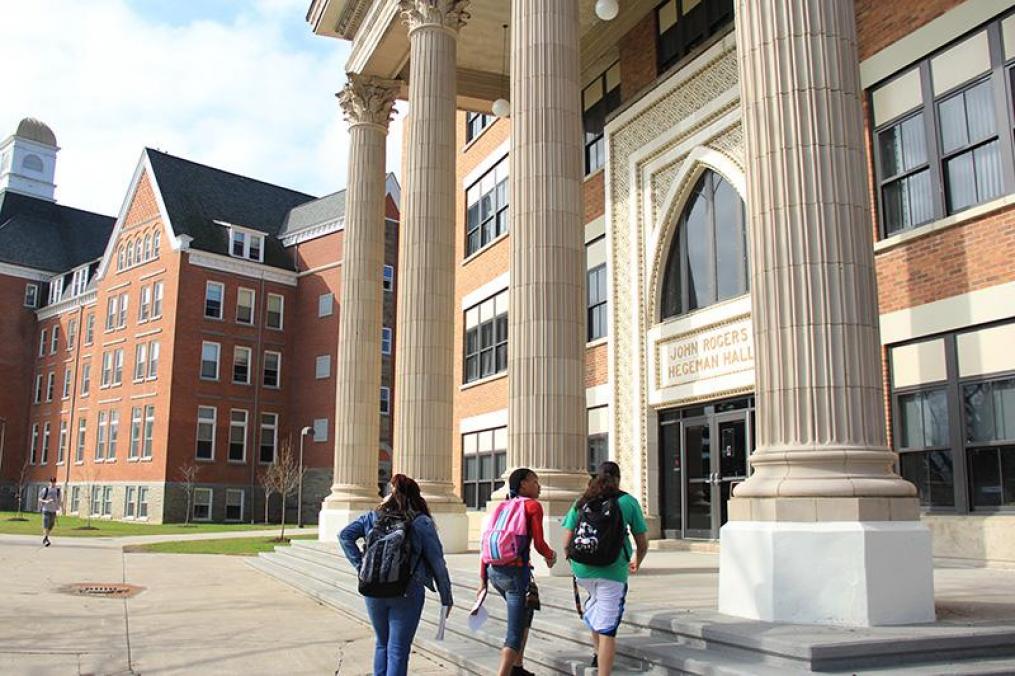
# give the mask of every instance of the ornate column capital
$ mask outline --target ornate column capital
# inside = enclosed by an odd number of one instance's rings
[[[348,74],[348,80],[344,88],[336,94],[346,120],[350,126],[366,124],[378,127],[386,134],[392,114],[394,101],[399,90],[399,85],[397,81],[368,76]]]
[[[429,26],[443,28],[456,33],[467,22],[470,16],[465,10],[472,0],[399,0],[399,9],[403,21],[407,26],[410,33],[419,28]]]

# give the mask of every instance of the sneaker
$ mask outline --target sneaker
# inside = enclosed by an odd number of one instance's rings
[[[522,666],[514,665],[512,671],[512,676],[536,676],[533,672],[527,670]]]
[[[596,668],[598,668],[598,654],[594,652],[593,657],[591,663],[591,667]]]
[[[44,537],[43,539],[43,543],[45,547],[49,547],[51,545],[50,541],[48,537]]]

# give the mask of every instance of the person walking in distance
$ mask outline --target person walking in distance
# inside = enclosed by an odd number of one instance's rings
[[[343,551],[358,573],[360,593],[364,596],[367,609],[376,638],[373,666],[375,676],[403,676],[407,675],[410,650],[420,619],[425,599],[425,587],[437,592],[447,615],[453,605],[451,583],[444,558],[443,549],[427,504],[416,481],[402,474],[396,474],[390,481],[391,491],[378,508],[363,515],[342,530],[339,539]],[[365,547],[362,551],[357,542],[365,539]]]
[[[505,600],[507,607],[507,631],[501,654],[499,676],[531,676],[532,672],[523,667],[524,650],[534,611],[539,608],[538,592],[532,579],[529,549],[534,546],[550,568],[556,563],[557,555],[545,542],[542,525],[543,511],[538,499],[541,489],[537,474],[528,468],[518,468],[510,474],[508,484],[508,497],[496,507],[482,535],[481,584],[477,596],[485,593],[489,581]]]
[[[588,593],[582,620],[591,630],[594,653],[591,666],[597,667],[599,676],[609,676],[612,671],[616,648],[616,634],[623,615],[629,574],[637,573],[648,550],[647,527],[642,510],[637,500],[620,489],[620,468],[616,463],[608,461],[601,464],[595,477],[567,514],[563,522],[565,547],[574,577],[576,600],[578,584]],[[628,533],[634,536],[637,550],[633,558]]]
[[[61,488],[57,485],[57,481],[55,477],[51,477],[48,485],[39,493],[38,500],[38,506],[43,518],[43,525],[44,535],[42,543],[47,547],[51,546],[50,534],[55,525],[58,512],[62,503],[62,497]]]

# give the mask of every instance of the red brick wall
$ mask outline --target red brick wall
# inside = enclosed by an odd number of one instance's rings
[[[655,11],[651,11],[633,28],[621,38],[619,45],[621,73],[621,92],[623,101],[628,101],[655,80],[657,73],[657,60],[656,45],[657,37]]]
[[[882,0],[855,0],[855,8],[859,47],[859,58],[863,60],[890,45],[911,32],[964,2],[966,0],[923,0],[919,2],[886,2]]]
[[[599,171],[584,181],[583,190],[583,197],[584,219],[586,224],[605,214],[605,171]]]
[[[4,319],[0,323],[0,373],[4,373],[4,383],[0,391],[0,417],[6,418],[6,424],[2,466],[0,470],[0,480],[13,480],[19,472],[30,441],[27,424],[34,381],[35,356],[37,348],[34,310],[24,307],[25,287],[30,281],[23,278],[0,274],[0,306],[5,309]],[[44,292],[43,284],[36,282],[38,286],[40,295]]]

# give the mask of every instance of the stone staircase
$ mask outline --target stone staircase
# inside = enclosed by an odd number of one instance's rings
[[[768,625],[705,612],[642,610],[629,603],[625,612],[614,673],[619,675],[696,674],[720,676],[767,676],[816,673],[890,674],[1015,674],[1015,626],[982,628],[971,637],[968,627],[937,630],[855,630]],[[466,612],[473,603],[478,575],[475,569],[450,569],[457,604],[448,621],[444,641],[434,641],[439,612],[439,601],[429,593],[414,646],[445,664],[453,674],[495,675],[505,630],[506,613],[503,602],[492,589],[485,606],[491,617],[478,633],[469,631]],[[250,561],[251,566],[300,590],[319,602],[366,622],[366,613],[353,571],[335,545],[306,541],[296,541]],[[593,674],[588,632],[575,613],[573,595],[557,580],[540,586],[542,610],[536,614],[526,651],[526,667],[538,674]]]

